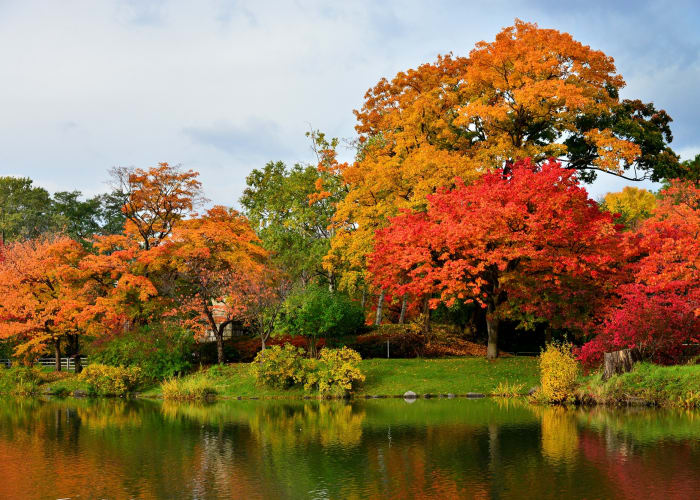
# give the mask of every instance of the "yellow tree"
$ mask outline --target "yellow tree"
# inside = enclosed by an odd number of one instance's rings
[[[619,214],[618,222],[625,225],[627,228],[636,229],[641,222],[651,217],[656,207],[656,196],[647,190],[630,186],[626,186],[621,192],[607,193],[600,207],[613,214]]]

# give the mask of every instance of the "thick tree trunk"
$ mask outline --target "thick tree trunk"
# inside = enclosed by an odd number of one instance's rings
[[[399,324],[405,324],[405,319],[407,304],[407,296],[404,294],[402,298],[401,311],[400,310]]]
[[[384,290],[382,290],[379,297],[377,306],[375,322],[375,325],[380,325],[382,320],[383,314],[383,305],[385,294]]]
[[[604,355],[604,367],[603,380],[607,380],[614,375],[617,375],[631,371],[634,363],[641,360],[641,352],[636,348],[606,353]]]
[[[496,317],[495,319],[490,311],[486,317],[488,337],[487,346],[487,359],[496,359],[498,356],[498,335],[499,321]]]
[[[61,370],[61,355],[60,342],[60,338],[56,338],[54,341],[54,348],[55,366],[55,370],[60,372]]]

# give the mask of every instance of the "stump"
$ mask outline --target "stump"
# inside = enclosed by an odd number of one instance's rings
[[[628,372],[632,369],[634,363],[641,360],[641,353],[637,348],[633,348],[607,353],[604,354],[604,366],[603,381],[607,380],[614,375],[616,375]]]

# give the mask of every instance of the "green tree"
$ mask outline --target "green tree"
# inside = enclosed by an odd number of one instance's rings
[[[72,191],[70,192],[57,192],[53,195],[52,204],[52,213],[55,224],[67,234],[78,241],[84,242],[96,234],[119,234],[124,228],[125,217],[121,209],[126,201],[126,196],[118,191],[102,194],[83,200],[81,191]]]
[[[283,310],[278,322],[278,331],[292,335],[301,335],[308,338],[310,356],[316,356],[316,342],[319,337],[337,337],[353,333],[362,327],[364,323],[364,314],[361,306],[346,295],[340,292],[332,292],[326,287],[312,285],[305,288],[298,289],[287,297]]]
[[[33,181],[28,178],[24,178],[4,176],[0,178],[0,242],[10,241],[22,239],[33,238],[54,228],[54,221],[51,215],[51,200],[49,194],[45,189],[33,186]]]
[[[267,163],[263,169],[256,169],[246,178],[247,186],[240,201],[244,212],[261,239],[266,249],[272,252],[277,263],[290,277],[294,282],[298,281],[305,285],[315,280],[334,286],[334,276],[323,269],[321,260],[330,248],[329,240],[332,234],[329,227],[335,208],[335,201],[333,197],[316,200],[309,198],[316,193],[319,180],[323,181],[325,173],[319,172],[315,166],[305,166],[297,164],[290,168],[280,161]]]
[[[81,200],[82,194],[80,191],[74,191],[68,192],[64,191],[54,193],[52,201],[52,213],[56,222],[63,231],[72,238],[83,242],[91,236],[100,232],[100,211],[101,205],[99,197],[96,197],[85,200]]]

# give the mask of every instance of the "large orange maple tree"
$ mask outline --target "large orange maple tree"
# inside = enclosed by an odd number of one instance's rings
[[[427,299],[433,308],[441,302],[451,306],[455,301],[474,302],[487,310],[488,343],[487,356],[494,359],[498,354],[498,333],[500,319],[518,320],[523,328],[545,321],[554,327],[564,327],[580,331],[590,318],[591,312],[610,297],[617,282],[621,252],[620,237],[611,215],[601,211],[578,183],[575,172],[552,160],[539,166],[528,160],[517,162],[511,167],[487,174],[468,186],[460,181],[452,191],[444,189],[427,197],[428,205],[426,212],[409,212],[391,219],[391,225],[377,232],[374,252],[370,260],[370,269],[379,288],[389,290],[393,295]]]
[[[363,278],[368,254],[372,251],[373,234],[402,209],[425,210],[427,196],[441,187],[451,187],[458,176],[466,185],[489,171],[505,167],[525,156],[539,162],[555,156],[564,166],[578,171],[580,180],[592,180],[599,171],[632,178],[662,178],[671,174],[679,159],[666,144],[671,141],[668,114],[640,101],[619,101],[618,92],[625,84],[616,69],[612,58],[573,39],[569,34],[517,20],[513,26],[503,29],[492,42],[479,42],[467,57],[441,56],[436,61],[399,74],[391,80],[383,79],[366,93],[364,106],[356,113],[360,147],[355,161],[335,167],[348,189],[348,195],[339,203],[334,217],[335,233],[325,265],[344,271],[346,280],[357,281]]]

